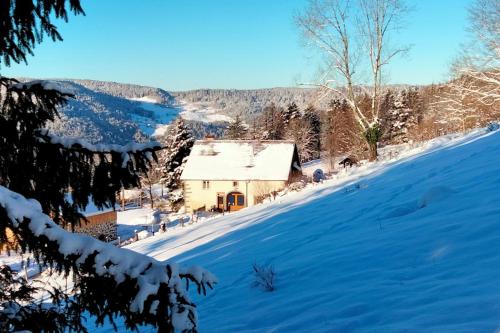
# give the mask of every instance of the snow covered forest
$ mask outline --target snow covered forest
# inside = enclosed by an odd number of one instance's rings
[[[356,126],[345,105],[342,113],[343,97],[336,93],[323,94],[320,102],[316,102],[322,90],[318,88],[281,88],[254,90],[199,90],[188,92],[168,92],[162,89],[126,84],[87,80],[56,80],[59,86],[75,95],[60,111],[62,115],[48,127],[57,134],[84,138],[93,143],[113,143],[124,144],[133,139],[144,140],[156,126],[168,124],[180,114],[181,118],[187,102],[190,109],[202,114],[207,106],[211,107],[217,115],[227,116],[231,119],[240,118],[245,128],[237,134],[226,135],[232,121],[186,119],[186,123],[196,138],[200,139],[210,134],[218,138],[230,137],[234,139],[292,139],[299,142],[304,161],[332,154],[341,155],[349,154],[361,159],[365,157],[363,142],[352,128]],[[441,135],[483,126],[492,121],[500,119],[500,109],[497,102],[488,104],[476,103],[471,99],[468,105],[457,107],[453,102],[450,91],[454,86],[454,82],[425,86],[384,86],[380,105],[381,145],[428,140]],[[163,119],[150,107],[162,106],[172,115]],[[290,107],[296,108],[295,121],[289,127],[286,113]],[[369,105],[368,95],[358,88],[357,97],[362,105]],[[283,120],[283,124],[273,114]]]

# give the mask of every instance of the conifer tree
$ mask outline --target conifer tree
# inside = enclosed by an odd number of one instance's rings
[[[283,140],[285,133],[285,126],[283,118],[283,114],[284,112],[283,108],[276,106],[273,102],[271,104],[265,107],[260,117],[260,126],[262,133],[261,139],[266,140]]]
[[[313,159],[316,153],[314,137],[314,133],[309,123],[303,119],[298,118],[296,119],[292,119],[289,123],[285,134],[285,138],[292,141],[296,144],[299,156],[301,163],[309,161]]]
[[[60,227],[79,224],[82,217],[77,210],[86,208],[90,197],[96,206],[101,208],[114,206],[118,189],[139,186],[140,174],[146,172],[160,147],[157,143],[119,145],[92,145],[82,140],[57,137],[44,128],[58,116],[57,108],[65,104],[70,94],[59,91],[58,87],[44,81],[22,82],[0,76],[0,243],[7,242],[7,230],[11,230],[16,241],[11,247],[14,252],[31,253],[41,265],[49,265],[57,272],[73,277],[74,295],[70,298],[58,289],[53,294],[55,316],[52,323],[34,320],[42,308],[34,306],[24,293],[20,306],[12,306],[13,296],[4,303],[0,296],[0,323],[10,331],[24,330],[62,332],[68,329],[84,331],[81,317],[85,311],[101,325],[106,318],[113,323],[118,316],[122,317],[126,326],[132,330],[147,323],[162,332],[171,332],[175,330],[197,331],[196,307],[190,300],[183,280],[193,282],[201,294],[215,282],[215,277],[199,267],[185,269],[173,264],[159,262],[149,257],[101,242],[89,236],[71,233]],[[0,18],[0,58],[7,67],[12,62],[26,62],[26,56],[33,53],[33,47],[47,35],[54,41],[62,39],[52,21],[56,18],[67,20],[68,13],[83,14],[79,0],[11,0],[3,3]],[[18,281],[12,293],[26,291],[26,281]],[[0,274],[0,285],[9,285],[8,274]],[[67,196],[71,189],[71,201]]]
[[[237,115],[234,120],[235,121],[231,122],[227,128],[225,135],[224,135],[227,139],[238,140],[244,139],[246,135],[248,130],[247,127],[242,120],[240,116],[241,115]]]
[[[312,136],[311,139],[311,145],[313,150],[312,159],[316,159],[320,157],[321,147],[321,121],[320,117],[318,113],[312,105],[309,105],[304,111],[303,118],[305,122],[307,122],[311,129]]]
[[[162,140],[162,145],[166,148],[161,152],[159,164],[161,165],[163,172],[162,183],[171,191],[180,187],[180,178],[183,169],[195,140],[192,134],[182,118],[178,118],[170,126]]]
[[[288,105],[287,109],[283,111],[283,118],[285,125],[289,125],[288,124],[291,120],[296,119],[301,117],[300,111],[296,103],[294,102],[292,102],[292,103]]]
[[[392,90],[388,90],[385,94],[381,104],[381,115],[382,141],[386,143],[398,144],[406,142],[409,140],[408,135],[409,130],[418,123],[423,111],[423,102],[421,96],[416,88],[406,88],[394,93]]]

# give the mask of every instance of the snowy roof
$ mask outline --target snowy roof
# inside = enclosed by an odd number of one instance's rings
[[[287,180],[288,178],[294,155],[295,146],[293,141],[265,141],[243,140],[200,140],[195,142],[181,176],[181,180]]]

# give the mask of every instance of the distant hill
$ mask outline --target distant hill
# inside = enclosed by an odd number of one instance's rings
[[[104,81],[88,80],[81,80],[76,79],[72,80],[66,80],[64,81],[75,83],[93,91],[127,99],[137,99],[146,98],[157,103],[170,106],[174,104],[174,97],[168,92],[163,89],[145,86]]]
[[[60,109],[61,117],[48,127],[58,135],[81,137],[93,143],[125,143],[140,137],[149,136],[180,114],[192,129],[196,137],[200,138],[210,133],[220,137],[231,118],[238,114],[247,119],[259,114],[265,106],[273,103],[284,106],[294,102],[302,108],[316,101],[318,96],[316,89],[296,88],[276,88],[252,90],[197,90],[181,92],[168,92],[163,89],[137,85],[103,81],[70,79],[49,79],[63,89],[75,95],[75,99],[70,99],[67,106]],[[315,105],[326,106],[326,101]],[[24,78],[20,81],[30,80]]]
[[[73,94],[75,98],[70,98],[67,105],[59,110],[60,118],[48,126],[50,130],[59,135],[83,138],[93,143],[109,143],[124,144],[131,141],[144,140],[150,135],[163,133],[169,123],[178,116],[184,109],[169,92],[159,88],[112,82],[88,80],[58,79],[47,79],[62,90]],[[190,109],[185,114],[186,121],[197,138],[202,138],[208,133],[221,136],[227,125],[227,117],[217,115],[213,110],[208,116],[204,113],[199,114],[196,109]],[[33,79],[20,78],[19,81],[29,81]]]
[[[294,101],[302,110],[311,104],[319,108],[326,108],[330,98],[323,98],[318,89],[306,88],[292,88],[274,88],[250,90],[203,89],[190,91],[170,92],[177,100],[188,103],[193,107],[210,107],[217,110],[221,113],[233,117],[237,115],[241,115],[245,118],[252,117],[261,113],[264,107],[272,103],[285,107]]]
[[[289,87],[250,90],[218,89],[206,89],[176,92],[169,92],[160,88],[104,81],[71,79],[48,79],[65,90],[74,94],[75,98],[69,100],[68,105],[60,109],[61,118],[49,126],[58,135],[81,137],[93,143],[113,143],[124,144],[135,139],[163,133],[169,123],[179,115],[185,119],[198,139],[209,133],[218,136],[222,135],[229,122],[238,114],[247,121],[260,114],[266,106],[272,103],[285,107],[294,101],[302,110],[311,104],[320,109],[326,109],[332,97],[320,93],[318,89]],[[24,78],[20,81],[30,80]]]

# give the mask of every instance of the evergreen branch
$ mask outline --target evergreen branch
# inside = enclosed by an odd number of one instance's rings
[[[144,255],[99,241],[87,235],[70,233],[60,227],[42,212],[41,206],[37,201],[29,199],[0,185],[0,226],[10,228],[24,240],[29,242],[23,244],[22,252],[33,251],[38,261],[54,266],[56,270],[67,275],[71,272],[76,273],[77,279],[75,287],[81,292],[75,296],[80,304],[99,319],[112,318],[118,315],[124,316],[127,324],[131,329],[142,323],[150,324],[162,331],[197,331],[197,315],[195,305],[190,301],[187,290],[182,282],[183,279],[195,283],[199,293],[205,293],[207,287],[212,288],[218,280],[213,274],[197,266],[184,269],[175,264],[164,264]]]

